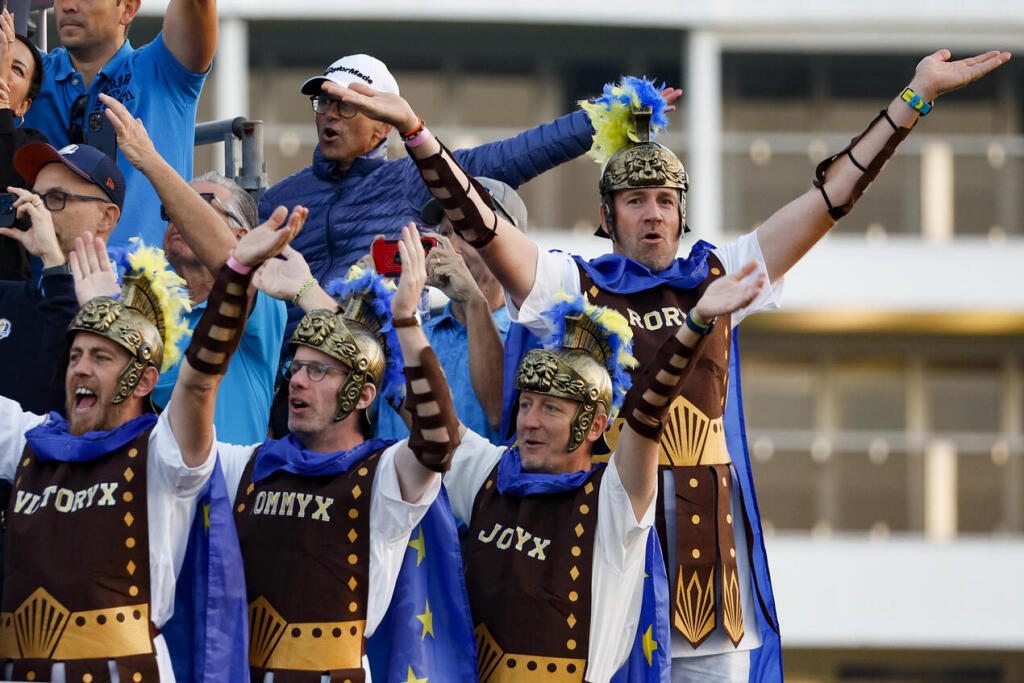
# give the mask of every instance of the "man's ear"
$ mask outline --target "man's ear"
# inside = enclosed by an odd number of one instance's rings
[[[586,436],[586,441],[592,443],[601,438],[608,424],[608,415],[601,409],[595,416]]]
[[[139,382],[134,391],[134,396],[144,399],[151,394],[155,387],[159,378],[159,372],[153,365],[146,365]]]
[[[363,386],[361,394],[353,412],[368,409],[376,399],[377,389],[371,382],[366,382]]]
[[[139,10],[141,5],[141,0],[119,0],[118,4],[120,5],[122,9],[120,19],[120,24],[126,28],[126,32],[128,26],[135,17]]]
[[[612,231],[609,227],[608,222],[608,217],[606,214],[606,205],[603,201],[599,206],[600,224],[600,229],[604,234],[610,238],[612,238]]]
[[[373,138],[373,143],[372,148],[376,148],[389,134],[392,129],[391,125],[378,121],[374,129]]]
[[[103,238],[105,242],[116,226],[119,220],[121,211],[115,204],[107,203],[103,207],[99,223],[94,227],[94,235]]]

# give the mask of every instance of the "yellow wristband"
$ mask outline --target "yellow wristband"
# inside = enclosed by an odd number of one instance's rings
[[[291,300],[292,305],[298,305],[299,298],[311,287],[317,284],[317,280],[314,278],[304,284],[298,291]]]

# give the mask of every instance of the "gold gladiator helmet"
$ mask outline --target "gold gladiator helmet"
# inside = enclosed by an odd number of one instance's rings
[[[602,405],[610,420],[615,416],[630,385],[628,370],[636,364],[630,352],[632,334],[625,319],[613,309],[595,307],[581,295],[558,303],[543,314],[554,322],[555,330],[545,348],[529,350],[520,363],[514,379],[514,390],[536,392],[576,401],[580,404],[570,421],[569,453],[581,446],[597,414],[598,405]],[[518,411],[518,400],[513,404],[510,426],[514,428]]]
[[[682,163],[676,155],[666,147],[653,141],[655,134],[667,126],[667,104],[651,80],[623,77],[617,86],[606,84],[603,97],[591,102],[581,102],[581,106],[589,113],[595,131],[593,145],[588,155],[603,165],[599,186],[603,211],[610,235],[598,230],[599,235],[614,238],[615,220],[613,193],[627,189],[664,187],[676,189],[679,193],[680,232],[689,232],[686,222],[686,196],[688,189],[688,176]]]
[[[130,361],[120,374],[112,403],[117,404],[127,399],[136,388],[146,367],[150,364],[163,372],[177,363],[181,356],[177,343],[189,331],[182,315],[190,310],[185,281],[170,269],[162,250],[146,246],[136,239],[120,259],[126,270],[122,280],[122,289],[118,298],[102,296],[91,299],[79,311],[68,327],[69,339],[79,332],[89,332],[110,339],[124,348],[132,355]]]
[[[356,407],[364,385],[369,382],[389,399],[394,391],[401,391],[401,383],[395,381],[392,372],[396,355],[399,369],[401,365],[401,357],[391,323],[390,304],[393,290],[386,279],[354,267],[344,282],[328,285],[332,295],[340,297],[339,307],[345,312],[337,313],[323,309],[312,311],[303,317],[292,336],[290,343],[293,351],[295,346],[302,345],[315,349],[343,363],[350,371],[338,392],[334,421],[344,420]]]

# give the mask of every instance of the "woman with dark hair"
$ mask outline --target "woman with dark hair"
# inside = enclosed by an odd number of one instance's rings
[[[20,123],[41,88],[43,69],[42,60],[35,46],[25,37],[15,34],[13,16],[6,8],[0,15],[0,192],[7,192],[8,186],[28,187],[27,183],[18,175],[13,166],[13,155],[26,142],[46,142],[46,138],[39,131],[21,127]],[[0,280],[28,280],[30,273],[28,254],[20,244],[8,237],[0,237]]]

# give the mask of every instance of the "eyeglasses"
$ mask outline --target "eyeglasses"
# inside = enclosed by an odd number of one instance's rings
[[[69,142],[75,144],[82,144],[85,142],[83,121],[89,100],[89,94],[82,94],[77,97],[72,104],[70,111]]]
[[[82,201],[96,201],[110,203],[109,198],[101,197],[88,196],[65,192],[57,190],[52,190],[40,195],[46,208],[52,212],[57,212],[64,209],[68,198],[72,198]]]
[[[327,95],[321,94],[310,96],[310,99],[314,112],[318,114],[326,114],[331,109],[332,105],[336,105],[336,109],[339,116],[343,118],[351,118],[355,116],[357,112],[356,108],[350,103],[335,99]]]
[[[285,363],[285,380],[289,380],[304,368],[310,380],[314,382],[320,382],[326,377],[330,370],[334,370],[340,373],[345,373],[344,369],[318,361],[299,361],[291,360]]]
[[[221,200],[217,197],[215,193],[209,192],[200,192],[200,197],[210,204],[220,209],[225,215],[229,219],[234,221],[238,227],[248,230],[248,228],[234,213],[229,210]],[[161,203],[160,210],[160,214],[161,220],[168,222],[171,220],[165,206]]]

